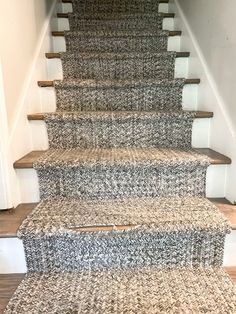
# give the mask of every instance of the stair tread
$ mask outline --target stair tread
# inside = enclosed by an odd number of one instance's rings
[[[28,120],[43,120],[47,117],[59,117],[63,118],[74,117],[84,117],[93,115],[96,116],[100,116],[104,117],[104,115],[108,116],[119,117],[124,117],[132,115],[146,116],[144,117],[151,116],[164,115],[168,115],[168,111],[161,111],[157,112],[149,111],[84,111],[70,112],[56,111],[58,112],[47,113],[43,113],[27,114]],[[169,114],[173,116],[175,114],[179,116],[182,114],[184,116],[185,114],[190,112],[194,114],[196,119],[197,118],[209,118],[213,117],[213,112],[201,111],[175,111],[177,112],[170,111]]]
[[[115,303],[117,313],[121,313],[125,307],[127,313],[135,311],[138,313],[173,313],[177,311],[188,312],[190,308],[195,314],[201,309],[208,312],[220,313],[235,312],[236,308],[235,295],[235,286],[223,269],[215,268],[198,269],[188,268],[166,269],[162,270],[155,268],[143,268],[136,270],[92,272],[90,271],[69,273],[69,272],[62,273],[28,274],[22,282],[6,313],[29,313],[33,310],[34,312],[55,313],[59,307],[61,311],[70,309],[74,312],[79,310],[79,312],[109,313],[113,312]],[[47,300],[61,300],[53,303]]]
[[[28,214],[30,214],[37,205],[37,203],[26,203],[18,205],[15,209],[13,209],[6,211],[0,211],[0,238],[11,238],[17,236],[17,231],[21,224]],[[232,204],[224,198],[208,198],[220,211],[229,221],[231,225],[232,230],[236,230],[236,206]],[[236,282],[236,275],[235,280]]]
[[[36,207],[37,203],[22,203],[15,208],[10,210],[2,211],[0,211],[0,238],[7,238],[16,237],[17,231],[22,222],[32,210]]]
[[[50,53],[45,53],[46,58],[51,59],[59,59],[61,58],[61,54],[63,53],[57,52],[59,53],[55,52],[48,52]],[[190,55],[190,52],[176,52],[176,58],[187,57],[191,56]],[[98,54],[100,55],[104,54],[102,53]],[[89,52],[88,54],[90,54]],[[114,55],[116,55],[115,53]]]
[[[47,81],[38,81],[38,86],[43,87],[53,87],[56,85],[63,85],[64,87],[68,86],[85,87],[105,87],[114,86],[118,87],[131,86],[135,86],[157,84],[161,85],[164,84],[174,84],[179,82],[180,85],[183,81],[185,85],[192,84],[198,84],[200,83],[200,79],[191,79],[175,78],[177,79],[169,80],[159,79],[133,80],[96,80],[92,79],[84,80],[75,79]]]
[[[14,163],[14,168],[16,169],[29,168],[33,168],[33,164],[41,157],[42,157],[45,152],[48,152],[46,151],[32,151]],[[209,158],[210,158],[210,163],[214,165],[219,164],[229,164],[231,163],[231,159],[211,149],[207,148],[195,148],[194,150],[204,155]]]
[[[153,29],[148,31],[143,30],[133,31],[131,30],[127,31],[118,30],[120,31],[108,31],[104,32],[100,31],[52,31],[52,36],[60,37],[64,37],[66,35],[65,34],[70,36],[93,37],[104,37],[113,36],[117,37],[121,36],[124,37],[136,36],[134,37],[142,36],[140,37],[163,36],[181,36],[182,32],[183,31],[176,30],[172,31],[166,30],[156,30],[154,31]]]
[[[159,12],[157,13],[149,13],[143,14],[139,13],[129,14],[124,13],[114,14],[109,14],[104,16],[104,14],[98,14],[94,16],[84,14],[80,16],[80,20],[81,19],[95,20],[99,18],[99,20],[117,20],[126,18],[131,17],[131,18],[136,17],[150,17],[148,16],[155,17],[174,18],[175,14],[176,13],[165,13]],[[57,13],[57,17],[60,18],[69,18],[69,16],[74,17],[72,16],[78,17],[78,15],[73,13]]]
[[[229,226],[228,222],[213,203],[202,197],[147,197],[137,198],[133,198],[100,200],[56,198],[41,201],[37,207],[26,218],[18,231],[18,236],[21,238],[50,234],[58,235],[58,230],[60,230],[60,234],[71,234],[89,232],[112,231],[112,232],[132,229],[133,233],[172,232],[187,231],[192,232],[196,231],[229,233]]]

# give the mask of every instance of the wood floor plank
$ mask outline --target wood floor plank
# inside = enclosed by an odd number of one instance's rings
[[[0,313],[2,314],[6,306],[17,287],[20,283],[24,277],[24,274],[0,274]]]

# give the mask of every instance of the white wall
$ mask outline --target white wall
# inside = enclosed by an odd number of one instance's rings
[[[0,2],[0,10],[1,14],[0,25],[0,57],[2,69],[0,75],[2,78],[0,89],[1,93],[0,104],[1,107],[0,112],[5,114],[1,118],[6,120],[1,121],[0,130],[1,137],[4,137],[5,143],[0,142],[0,151],[2,160],[8,160],[8,165],[0,165],[0,186],[7,186],[6,182],[7,174],[9,175],[10,185],[11,191],[0,191],[0,208],[5,208],[17,205],[21,201],[18,191],[18,184],[16,175],[12,167],[13,162],[27,153],[32,149],[32,144],[31,135],[27,118],[27,113],[34,111],[39,111],[42,105],[41,100],[40,90],[37,86],[37,80],[43,79],[47,79],[47,74],[46,61],[44,53],[51,50],[52,45],[50,33],[50,18],[54,11],[56,0],[9,0]],[[11,195],[12,199],[6,196],[6,194]],[[9,201],[4,201],[7,197]]]
[[[177,18],[175,27],[183,31],[181,46],[182,51],[190,51],[191,55],[189,63],[189,77],[199,77],[201,80],[198,99],[198,109],[205,110],[209,110],[214,112],[214,117],[211,124],[210,143],[210,147],[230,157],[233,161],[232,165],[228,167],[225,189],[222,194],[232,202],[236,200],[236,96],[236,78],[235,74],[236,64],[236,43],[235,20],[236,4],[235,0],[172,0],[171,9],[176,11]]]

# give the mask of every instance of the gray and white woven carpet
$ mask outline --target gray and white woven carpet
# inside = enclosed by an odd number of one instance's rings
[[[236,313],[236,289],[221,268],[226,234],[230,232],[229,224],[214,205],[205,198],[206,171],[210,163],[207,157],[194,150],[191,146],[192,126],[196,113],[182,111],[182,94],[185,80],[174,78],[176,53],[167,51],[168,31],[162,30],[163,15],[158,11],[159,0],[73,0],[73,13],[69,14],[70,30],[65,33],[67,51],[60,54],[64,76],[63,81],[54,81],[57,103],[57,112],[44,114],[49,140],[49,150],[33,165],[38,174],[41,200],[38,206],[23,222],[17,234],[23,240],[29,273],[16,291],[6,310],[5,314],[38,313],[144,313],[198,313],[231,314]]]

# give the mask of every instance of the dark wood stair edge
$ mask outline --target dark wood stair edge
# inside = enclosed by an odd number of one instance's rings
[[[50,53],[45,53],[46,58],[49,59],[60,59],[60,53],[54,52],[48,52]],[[188,57],[190,56],[190,52],[176,52],[176,58],[183,58]]]
[[[231,159],[226,156],[215,151],[209,148],[194,148],[194,150],[203,154],[210,158],[210,162],[212,165],[225,164],[223,165],[231,164]],[[33,163],[46,151],[32,151],[24,156],[20,159],[14,162],[13,167],[16,169],[26,169],[33,168]]]
[[[38,86],[41,87],[54,87],[54,81],[38,81]],[[185,79],[185,85],[196,84],[200,84],[201,80],[200,82],[200,79]]]
[[[161,16],[165,18],[173,18],[175,17],[175,13],[160,13]],[[57,17],[60,18],[67,18],[68,20],[69,14],[69,13],[57,13]]]
[[[53,31],[51,32],[52,36],[59,37],[64,37],[64,31]],[[169,31],[169,35],[170,37],[175,36],[181,36],[182,32],[183,31],[179,31],[177,30],[175,31]]]
[[[45,113],[36,113],[34,114],[28,114],[27,117],[29,121],[38,121],[42,120],[41,121],[45,119]],[[195,118],[212,118],[213,116],[213,112],[201,111],[196,111],[196,115]]]

